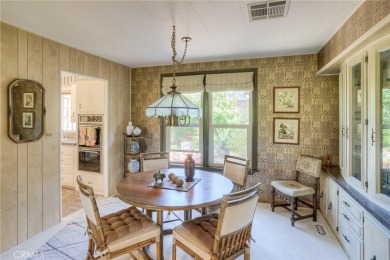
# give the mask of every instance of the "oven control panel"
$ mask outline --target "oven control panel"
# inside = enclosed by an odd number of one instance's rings
[[[103,116],[101,115],[79,115],[79,124],[86,124],[95,123],[102,124],[103,122]]]

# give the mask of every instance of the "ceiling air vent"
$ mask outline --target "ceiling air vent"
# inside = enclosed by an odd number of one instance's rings
[[[290,0],[285,0],[287,1],[274,1],[260,2],[248,4],[248,6],[250,21],[253,21],[267,19],[281,17],[285,17],[287,14]]]

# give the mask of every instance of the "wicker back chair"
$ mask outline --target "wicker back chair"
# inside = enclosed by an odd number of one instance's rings
[[[213,213],[202,216],[186,222],[174,228],[173,235],[173,255],[172,259],[176,260],[176,247],[179,247],[195,259],[233,259],[244,253],[244,259],[250,259],[250,245],[252,224],[255,211],[259,196],[259,184],[248,189],[225,195],[222,200],[220,213]]]
[[[141,172],[163,169],[168,169],[170,165],[169,162],[169,152],[155,152],[151,153],[143,153],[140,155],[141,167]]]
[[[159,226],[135,207],[133,206],[105,216],[101,217],[99,212],[94,194],[93,188],[87,185],[82,182],[82,178],[79,174],[77,181],[79,187],[81,200],[87,219],[87,227],[89,238],[88,250],[86,259],[95,259],[96,255],[100,255],[104,259],[110,259],[125,254],[132,254],[131,252],[145,247],[156,242],[158,249],[159,247],[161,230]],[[157,258],[162,260],[162,258],[157,249]]]

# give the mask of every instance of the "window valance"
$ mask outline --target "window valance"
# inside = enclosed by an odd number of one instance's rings
[[[241,72],[237,73],[233,73],[211,74],[206,74],[206,91],[211,92],[240,90],[251,91],[254,89],[253,76],[253,72]]]
[[[204,90],[203,79],[204,81],[204,74],[200,75],[176,76],[176,81],[177,91],[183,93],[190,93],[203,92]],[[163,95],[172,90],[171,89],[173,77],[163,77],[162,84],[162,91]]]

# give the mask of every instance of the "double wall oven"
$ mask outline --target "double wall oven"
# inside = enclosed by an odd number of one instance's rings
[[[98,173],[102,173],[102,161],[103,119],[103,115],[88,115],[80,114],[78,118],[78,171],[84,171]]]

